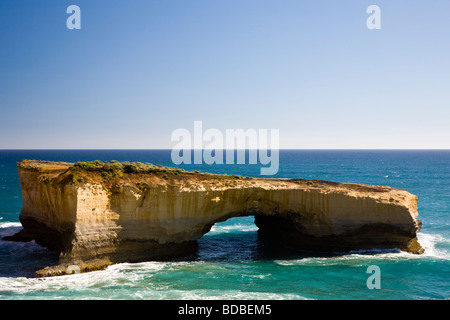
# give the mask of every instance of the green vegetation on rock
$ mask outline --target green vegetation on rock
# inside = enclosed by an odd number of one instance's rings
[[[168,179],[172,176],[176,176],[181,174],[185,175],[208,176],[213,175],[217,177],[240,179],[253,179],[250,177],[245,177],[233,174],[231,175],[224,174],[220,175],[216,175],[208,173],[203,173],[196,170],[194,171],[187,171],[181,168],[169,167],[165,167],[159,164],[155,165],[151,163],[131,162],[127,161],[121,162],[115,160],[107,161],[94,160],[96,161],[84,162],[76,162],[70,169],[72,173],[76,173],[80,171],[97,172],[101,174],[103,178],[108,179],[124,176],[122,174],[153,174],[165,179]]]

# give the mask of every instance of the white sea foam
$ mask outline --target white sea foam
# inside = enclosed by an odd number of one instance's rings
[[[70,299],[74,292],[76,299],[122,299],[126,298],[137,299],[305,299],[304,297],[294,294],[283,294],[268,292],[244,292],[237,290],[205,289],[182,290],[174,289],[172,281],[155,281],[149,280],[161,272],[173,273],[180,272],[225,273],[230,271],[220,263],[214,264],[201,262],[180,261],[182,262],[152,262],[115,264],[101,271],[38,279],[21,277],[0,277],[0,299],[10,297],[31,298],[39,298],[43,293],[46,298],[56,299],[61,298]],[[263,279],[271,274],[260,275],[254,274],[247,277]]]
[[[22,226],[20,222],[0,222],[0,228],[18,227],[21,227]]]
[[[291,294],[289,293],[283,294],[271,292],[252,292],[236,290],[191,290],[187,291],[177,290],[171,290],[166,293],[170,298],[168,299],[179,299],[183,300],[187,299],[200,300],[198,299],[207,300],[262,300],[260,299],[269,300],[307,300],[307,298],[297,294]]]
[[[166,290],[144,290],[138,291],[132,294],[132,298],[139,299],[150,299],[159,300],[163,299],[178,300],[307,300],[307,298],[297,294],[285,293],[263,292],[254,292],[235,290],[206,289],[188,290],[177,290],[170,289]]]
[[[432,258],[440,260],[450,260],[450,252],[447,250],[436,249],[436,244],[450,244],[450,240],[440,235],[418,233],[418,240],[426,252],[420,255],[412,254],[396,249],[389,250],[379,249],[363,250],[353,251],[348,254],[328,257],[311,257],[299,259],[285,260],[275,260],[274,262],[280,265],[288,266],[299,265],[317,265],[328,266],[344,264],[356,266],[361,265],[365,265],[366,261],[375,259],[387,261],[392,260],[400,260],[423,259]]]
[[[210,232],[217,233],[225,233],[244,232],[254,232],[258,230],[257,226],[253,224],[244,224],[238,223],[240,224],[224,225],[215,225],[211,228]]]
[[[142,263],[123,263],[113,265],[104,270],[85,273],[38,279],[21,277],[0,277],[0,299],[10,296],[17,298],[20,294],[25,298],[32,296],[36,293],[45,294],[46,298],[56,299],[60,297],[66,299],[71,297],[70,292],[77,292],[76,299],[121,299],[125,298],[146,299],[188,299],[192,298],[221,299],[222,295],[221,290],[210,292],[206,290],[193,291],[189,290],[173,290],[168,283],[153,282],[148,280],[162,270],[166,270],[170,272],[183,271],[191,271],[205,264],[201,262],[144,262]],[[230,294],[230,300],[234,295]]]
[[[448,239],[439,234],[431,234],[419,233],[417,237],[419,242],[425,250],[425,253],[420,256],[436,258],[437,259],[450,260],[450,250],[440,249],[436,247],[443,245],[449,247],[450,243],[450,239]]]
[[[9,236],[10,236],[18,232],[22,227],[21,223],[17,222],[0,222],[0,240],[2,237]]]

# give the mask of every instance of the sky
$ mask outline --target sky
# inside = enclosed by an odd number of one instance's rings
[[[202,121],[203,129],[279,129],[281,149],[450,149],[450,0],[398,0],[394,1],[362,0],[156,0],[69,0],[0,0],[0,149],[149,149],[172,148],[171,133],[181,127],[193,131],[195,121]],[[370,16],[366,11],[370,5],[378,5],[381,10],[381,29],[370,30],[365,23]],[[66,11],[71,4],[81,8],[81,29],[68,30],[66,22],[70,15]]]

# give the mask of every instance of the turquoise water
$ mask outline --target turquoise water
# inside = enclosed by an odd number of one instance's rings
[[[234,218],[213,226],[212,230],[200,239],[198,253],[179,261],[116,264],[102,271],[44,279],[32,278],[33,271],[55,262],[57,258],[54,254],[34,243],[16,243],[0,241],[0,299],[448,299],[450,295],[450,151],[343,151],[281,150],[280,155],[280,170],[276,177],[316,179],[335,181],[385,185],[409,191],[419,197],[419,218],[424,223],[418,239],[427,252],[423,255],[413,255],[395,250],[373,250],[352,252],[348,254],[316,254],[306,255],[269,247],[260,241],[252,217]],[[148,162],[172,166],[169,150],[136,151],[82,150],[50,151],[0,151],[0,237],[17,232],[21,227],[18,219],[22,203],[16,163],[23,159],[36,159],[66,161],[109,160]],[[184,169],[255,176],[259,174],[260,165],[188,165]],[[366,283],[368,277],[367,268],[375,264],[381,269],[381,289],[368,290]]]

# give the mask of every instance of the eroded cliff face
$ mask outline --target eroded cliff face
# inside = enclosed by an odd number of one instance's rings
[[[287,245],[306,250],[337,251],[377,248],[398,248],[414,253],[424,252],[415,238],[421,224],[417,219],[417,197],[407,192],[387,187],[300,180],[241,178],[219,175],[167,171],[158,169],[151,173],[121,173],[113,177],[94,171],[74,169],[74,164],[31,161],[24,161],[18,164],[23,198],[23,207],[20,218],[25,229],[8,240],[33,240],[60,252],[60,265],[47,268],[37,272],[39,276],[65,274],[68,265],[76,265],[83,271],[95,270],[113,263],[165,259],[189,255],[197,249],[196,240],[209,231],[214,223],[238,216],[254,215],[261,234]]]

